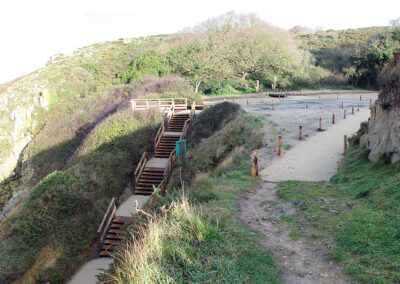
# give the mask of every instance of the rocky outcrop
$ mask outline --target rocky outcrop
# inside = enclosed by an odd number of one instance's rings
[[[400,108],[383,108],[380,103],[377,102],[372,108],[367,133],[362,136],[361,140],[361,144],[365,146],[371,150],[368,158],[372,161],[377,162],[383,159],[394,163],[400,160]]]

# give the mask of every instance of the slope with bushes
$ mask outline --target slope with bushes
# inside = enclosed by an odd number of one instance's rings
[[[308,50],[315,56],[315,64],[336,73],[347,77],[349,81],[352,85],[357,87],[377,89],[379,88],[378,80],[379,74],[385,63],[393,57],[393,52],[400,47],[400,26],[394,26],[390,27],[375,27],[356,29],[319,31],[314,33],[300,34],[296,36],[301,42],[301,48]]]

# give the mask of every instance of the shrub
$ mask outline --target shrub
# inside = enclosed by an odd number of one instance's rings
[[[143,74],[147,74],[155,76],[161,76],[170,75],[171,71],[168,65],[168,61],[166,57],[153,50],[148,50],[140,55],[133,61],[130,64],[126,70],[122,72],[120,76],[122,81],[125,83],[130,83],[134,81],[139,79]]]

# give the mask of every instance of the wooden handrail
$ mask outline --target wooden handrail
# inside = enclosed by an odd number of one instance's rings
[[[134,173],[134,176],[135,188],[140,176],[143,170],[147,160],[146,157],[147,152],[145,151],[142,155],[141,159],[140,160]]]
[[[187,98],[161,98],[159,99],[135,99],[131,100],[131,103],[133,110],[145,110],[150,108],[151,107],[156,107],[160,109],[162,111],[168,111],[172,106],[176,109],[185,110],[187,109]]]
[[[163,134],[164,134],[165,130],[165,117],[163,117],[163,119],[161,123],[160,127],[156,135],[154,142],[154,153],[156,153],[158,145],[159,145],[161,139]]]
[[[105,235],[107,231],[107,229],[110,225],[115,216],[116,207],[115,202],[115,198],[112,198],[104,216],[102,220],[97,231],[98,237],[99,235],[99,240],[100,246],[102,246],[103,240]]]

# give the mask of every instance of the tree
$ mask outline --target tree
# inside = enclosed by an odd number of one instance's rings
[[[183,76],[187,77],[190,82],[194,85],[195,91],[197,93],[199,89],[201,83],[207,80],[210,80],[218,76],[219,70],[218,63],[218,59],[214,56],[212,51],[204,45],[197,41],[194,41],[183,47],[171,49],[168,54],[167,57],[171,65],[174,72],[181,74]]]

